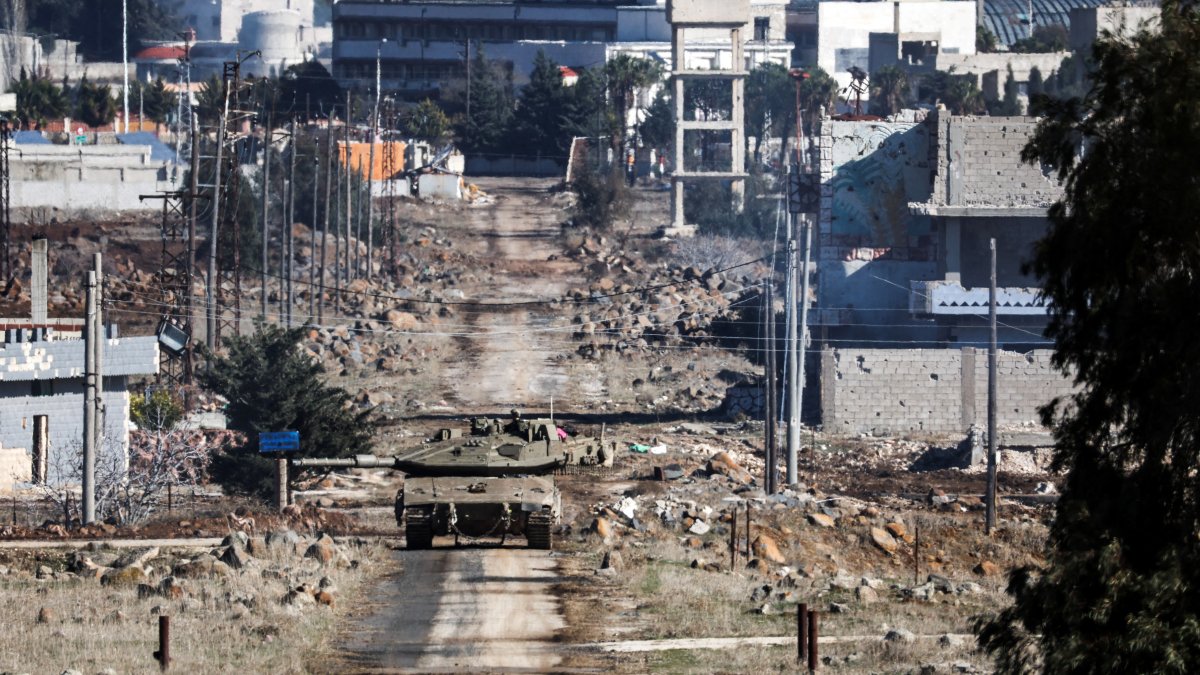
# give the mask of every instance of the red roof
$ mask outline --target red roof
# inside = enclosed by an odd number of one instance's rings
[[[565,79],[579,76],[577,72],[571,68],[567,66],[559,66],[560,76]]]
[[[183,46],[161,45],[147,48],[137,53],[134,57],[135,59],[156,60],[176,60],[184,58],[186,51]]]

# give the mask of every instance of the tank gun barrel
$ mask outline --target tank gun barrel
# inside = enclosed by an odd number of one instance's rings
[[[289,460],[292,467],[336,468],[396,468],[396,457],[382,457],[374,455],[356,455],[349,458],[302,458]]]

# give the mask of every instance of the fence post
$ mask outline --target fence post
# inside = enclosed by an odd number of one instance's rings
[[[819,612],[815,611],[810,611],[808,617],[808,666],[810,674],[815,673],[818,667],[819,660],[818,649],[819,634],[818,629],[818,618]]]
[[[808,611],[806,602],[797,604],[797,663],[804,663],[807,657],[808,647],[807,643],[808,635],[808,620]]]
[[[167,671],[169,667],[171,659],[170,654],[170,616],[163,615],[159,617],[159,647],[158,651],[154,652],[153,657],[159,661],[161,671]]]

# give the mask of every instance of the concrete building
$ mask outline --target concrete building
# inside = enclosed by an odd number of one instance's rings
[[[195,31],[197,40],[211,42],[238,43],[247,15],[283,11],[292,12],[299,18],[301,31],[308,33],[310,38],[314,27],[314,0],[184,0],[175,11],[186,27]]]
[[[170,165],[172,160],[146,145],[58,145],[44,144],[13,144],[9,151],[11,204],[14,220],[19,222],[34,216],[39,218],[52,216],[61,217],[67,214],[96,216],[133,211],[153,212],[161,210],[161,203],[153,200],[139,201],[139,195],[153,194],[172,189]]]
[[[1032,244],[1046,230],[1046,209],[1062,192],[1054,179],[1020,160],[1020,153],[1037,121],[1026,117],[956,117],[937,111],[926,117],[908,110],[902,118],[875,122],[823,121],[820,136],[822,195],[817,252],[818,286],[817,314],[820,334],[835,345],[978,346],[986,343],[988,239],[997,239],[1002,328],[999,337],[1001,343],[1017,349],[1041,345],[1046,313],[1033,279],[1021,273],[1021,264],[1030,257]]]
[[[46,242],[34,242],[34,279],[32,285],[32,319],[0,319],[0,453],[0,491],[12,490],[21,484],[44,483],[51,485],[75,484],[79,479],[85,403],[85,343],[82,337],[83,319],[46,319],[47,288],[45,282]],[[102,418],[99,422],[104,440],[98,449],[100,461],[127,467],[130,417],[129,377],[157,374],[159,359],[157,336],[118,338],[114,324],[106,328],[103,352]]]
[[[1069,42],[1071,50],[1080,53],[1088,53],[1093,42],[1105,31],[1120,35],[1131,35],[1143,26],[1156,30],[1160,21],[1161,9],[1156,6],[1101,6],[1099,7],[1078,7],[1070,11]]]
[[[481,47],[489,59],[510,65],[516,87],[527,82],[535,55],[541,50],[557,62],[577,69],[601,65],[617,53],[630,53],[662,62],[666,70],[671,70],[671,37],[664,0],[638,3],[633,0],[562,0],[550,3],[507,0],[485,3],[419,0],[401,3],[378,0],[344,0],[334,5],[333,73],[341,85],[373,90],[378,54],[384,89],[412,98],[437,94],[447,83],[464,78],[468,52]],[[785,38],[786,0],[752,0],[743,36],[747,67],[768,60],[787,65],[791,49]],[[697,32],[689,43],[689,59],[729,65],[728,36],[717,33]]]
[[[932,59],[940,54],[975,54],[976,3],[972,0],[900,0],[896,2],[820,2],[817,7],[817,39],[816,64],[835,78],[843,88],[852,82],[848,69],[855,66],[871,74],[883,65],[902,63],[914,67],[925,66],[932,71]]]
[[[995,52],[968,55],[950,54],[939,54],[933,58],[932,67],[937,70],[975,76],[977,84],[989,102],[1003,99],[1005,86],[1010,68],[1020,97],[1027,97],[1027,88],[1032,71],[1036,68],[1045,79],[1060,69],[1070,52],[1032,53]]]

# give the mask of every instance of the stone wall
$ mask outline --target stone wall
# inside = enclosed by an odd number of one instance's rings
[[[820,381],[822,426],[829,432],[851,434],[865,433],[892,434],[915,432],[938,433],[963,433],[973,424],[986,425],[987,404],[987,350],[964,348],[960,349],[848,349],[826,350],[821,355]],[[1050,350],[1038,350],[1026,353],[1002,351],[998,354],[998,390],[997,423],[1002,426],[1038,424],[1038,408],[1053,398],[1072,392],[1071,382],[1050,366]]]

